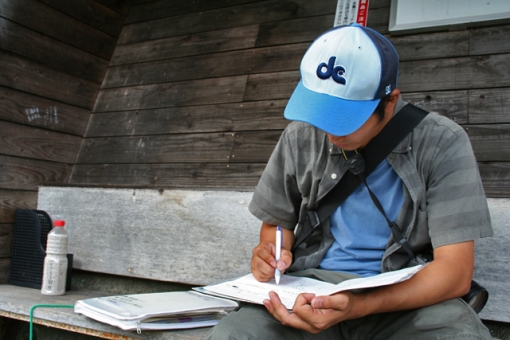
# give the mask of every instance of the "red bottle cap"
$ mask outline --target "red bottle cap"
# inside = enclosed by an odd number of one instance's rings
[[[64,227],[65,225],[65,221],[63,220],[55,220],[54,223],[54,227]]]

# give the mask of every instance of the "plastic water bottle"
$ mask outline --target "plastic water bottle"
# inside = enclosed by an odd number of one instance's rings
[[[68,234],[64,227],[66,222],[62,220],[55,220],[53,229],[49,232],[47,240],[46,255],[44,262],[43,277],[41,293],[45,295],[64,295],[65,293],[66,282],[68,262],[67,258],[68,242]]]

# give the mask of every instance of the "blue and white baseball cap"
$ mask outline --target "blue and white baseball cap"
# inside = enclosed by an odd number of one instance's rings
[[[399,63],[398,55],[392,44],[384,37],[375,31],[357,24],[353,24],[345,26],[340,26],[328,31],[315,40],[304,55],[300,66],[301,78],[284,111],[285,119],[303,121],[315,126],[326,132],[336,136],[344,136],[352,133],[361,127],[368,119],[375,110],[381,99],[389,94],[396,88]]]

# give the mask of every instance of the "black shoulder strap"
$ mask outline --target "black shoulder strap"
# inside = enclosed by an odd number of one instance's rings
[[[364,175],[367,177],[407,135],[411,132],[428,113],[428,112],[411,104],[407,104],[390,120],[377,136],[374,137],[360,152],[365,161],[365,168]],[[349,170],[331,191],[319,202],[319,206],[317,210],[307,211],[308,221],[305,222],[304,228],[296,240],[294,247],[295,248],[305,241],[321,223],[327,219],[336,209],[361,183],[360,179]]]

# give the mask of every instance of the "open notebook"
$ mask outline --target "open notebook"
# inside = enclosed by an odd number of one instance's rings
[[[263,304],[264,299],[267,299],[270,291],[276,292],[287,309],[291,309],[297,297],[301,293],[313,293],[318,296],[325,296],[334,294],[342,291],[369,288],[393,284],[409,279],[423,267],[422,265],[406,268],[401,270],[388,272],[374,276],[363,278],[357,278],[344,281],[338,284],[329,283],[309,278],[283,275],[278,286],[273,279],[268,282],[260,282],[255,279],[251,273],[235,280],[225,282],[218,284],[195,288],[195,290],[206,294],[247,302],[259,304]]]

